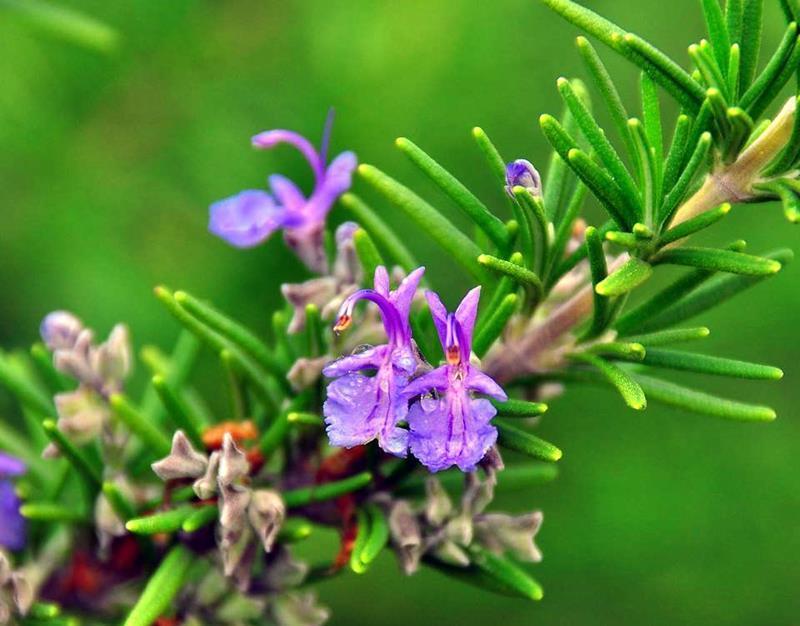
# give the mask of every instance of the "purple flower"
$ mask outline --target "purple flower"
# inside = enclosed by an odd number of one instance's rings
[[[4,547],[10,550],[19,550],[24,547],[26,535],[25,528],[25,521],[19,512],[20,502],[15,492],[13,484],[6,479],[13,476],[19,476],[25,472],[25,465],[18,459],[0,452],[0,547]]]
[[[252,247],[266,240],[275,230],[283,229],[285,241],[312,271],[327,273],[328,266],[324,245],[324,227],[326,217],[336,199],[351,186],[352,173],[357,164],[355,154],[349,151],[339,154],[330,164],[326,163],[332,118],[329,114],[319,152],[302,135],[286,130],[272,130],[259,133],[252,138],[253,147],[267,149],[286,142],[298,149],[311,166],[315,180],[313,192],[308,197],[289,179],[277,174],[268,177],[272,194],[259,190],[246,190],[210,205],[209,230],[229,243],[240,248]]]
[[[388,342],[342,358],[329,364],[323,371],[326,376],[337,379],[329,384],[323,410],[330,443],[335,446],[352,447],[377,439],[382,450],[398,456],[405,456],[409,432],[396,426],[408,413],[408,401],[403,391],[419,363],[408,320],[412,301],[424,271],[421,266],[405,278],[395,291],[390,291],[387,269],[381,266],[375,270],[374,289],[362,289],[349,296],[342,304],[334,330],[339,333],[351,324],[354,306],[362,299],[378,305]]]
[[[448,313],[438,296],[432,292],[425,293],[446,358],[446,364],[414,380],[405,389],[406,397],[422,396],[409,408],[408,419],[410,430],[409,442],[411,453],[434,473],[456,464],[462,471],[472,471],[496,441],[498,432],[490,422],[497,411],[487,399],[472,397],[475,392],[503,401],[508,397],[497,383],[470,363],[472,338],[481,287],[477,287],[466,295],[454,313]]]
[[[542,191],[541,178],[539,173],[531,163],[524,159],[518,159],[506,165],[506,192],[513,197],[513,188],[518,186],[524,188],[535,196],[541,196]]]

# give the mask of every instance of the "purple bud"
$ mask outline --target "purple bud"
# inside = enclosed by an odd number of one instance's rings
[[[47,347],[51,350],[69,350],[74,346],[79,334],[83,329],[83,324],[77,317],[70,313],[65,311],[55,311],[47,315],[42,322],[40,326],[40,334]]]
[[[506,165],[506,189],[509,194],[513,196],[513,188],[518,186],[524,188],[535,196],[541,196],[542,190],[540,174],[530,162],[524,159],[518,159]]]

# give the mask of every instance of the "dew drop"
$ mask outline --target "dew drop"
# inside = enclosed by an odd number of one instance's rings
[[[439,404],[439,400],[438,393],[435,391],[431,392],[420,397],[420,405],[424,413],[430,413],[436,410]]]

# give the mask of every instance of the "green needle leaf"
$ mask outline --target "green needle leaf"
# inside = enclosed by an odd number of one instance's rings
[[[706,327],[694,327],[696,328],[673,329],[626,337],[627,340],[633,342],[643,345],[647,349],[653,347],[701,339],[708,337],[711,331]]]
[[[594,48],[586,38],[578,36],[577,41],[578,49],[596,86],[599,90],[619,134],[625,143],[630,154],[635,150],[632,143],[629,130],[627,126],[628,114],[608,71]]]
[[[707,159],[712,143],[712,138],[710,132],[703,132],[700,137],[686,167],[680,175],[677,182],[667,195],[659,212],[659,220],[661,224],[668,224],[680,204],[684,199],[690,187],[701,170],[707,163]]]
[[[44,502],[26,502],[21,505],[19,509],[20,514],[25,518],[32,521],[48,522],[83,523],[88,523],[89,519],[87,515],[77,510],[73,507],[64,506],[56,503]]]
[[[591,324],[586,334],[587,338],[597,337],[605,328],[609,320],[608,309],[609,301],[607,296],[603,295],[597,291],[597,286],[608,277],[605,253],[602,241],[596,228],[590,226],[586,228],[585,235],[592,283],[595,288],[593,292],[593,311]]]
[[[471,561],[474,566],[493,578],[501,585],[513,590],[523,597],[538,601],[543,598],[543,588],[521,568],[504,557],[496,555],[476,544],[470,545]]]
[[[196,508],[188,505],[179,507],[163,512],[155,513],[151,515],[130,519],[126,524],[126,529],[131,533],[143,535],[152,535],[162,533],[171,533],[176,532],[181,529],[184,522],[196,512]]]
[[[318,426],[323,425],[323,418],[316,414],[304,412],[290,412],[287,417],[290,424],[298,424],[314,426]]]
[[[374,276],[375,269],[379,266],[386,266],[386,265],[372,239],[366,230],[360,228],[353,234],[353,239],[357,255],[364,271],[364,275],[369,277]]]
[[[595,286],[595,292],[603,296],[611,297],[626,294],[646,281],[652,274],[652,268],[650,264],[636,257],[632,257],[624,264],[610,275]]]
[[[592,191],[612,218],[621,226],[629,228],[639,220],[639,210],[621,190],[612,177],[598,166],[586,153],[573,147],[566,155],[567,162],[581,179]]]
[[[618,47],[622,54],[649,74],[651,78],[675,98],[679,103],[693,113],[698,110],[705,97],[703,87],[676,63],[662,52],[641,38],[631,33],[626,33],[619,38]]]
[[[739,78],[743,91],[752,83],[758,66],[758,54],[761,47],[761,25],[763,0],[744,0],[742,7],[742,33],[740,38],[736,40],[742,49],[741,69],[739,73]]]
[[[124,522],[136,516],[135,508],[126,495],[122,492],[118,486],[110,482],[104,482],[102,485],[102,491],[106,499],[118,517]]]
[[[699,271],[688,274],[683,281],[694,284],[683,289],[677,282],[673,286],[671,299],[664,298],[660,309],[648,311],[649,319],[645,322],[620,319],[617,327],[620,332],[634,330],[656,330],[682,322],[718,305],[737,294],[763,280],[773,274],[754,276],[731,274],[722,274],[711,277],[711,272]],[[793,257],[791,250],[783,249],[763,256],[775,260],[782,264],[788,263]],[[671,296],[665,291],[664,295]]]
[[[509,276],[515,280],[525,289],[530,291],[532,300],[537,303],[543,295],[543,286],[541,280],[535,273],[515,263],[508,261],[489,255],[481,254],[477,259],[480,265]]]
[[[424,233],[425,232],[466,269],[478,282],[484,282],[487,276],[476,260],[481,252],[473,242],[459,230],[437,210],[409,189],[373,166],[361,163],[357,169],[360,176],[410,217]]]
[[[622,36],[625,31],[617,25],[594,12],[569,0],[542,0],[545,4],[568,21],[577,26],[612,48],[616,48],[615,36]]]
[[[219,510],[217,506],[213,505],[197,508],[182,522],[181,529],[187,533],[193,533],[216,521],[219,515]]]
[[[476,329],[475,336],[473,343],[473,352],[481,359],[489,349],[500,336],[505,328],[508,321],[518,308],[518,299],[517,295],[512,293],[505,296],[498,307],[494,309],[482,324]]]
[[[652,400],[678,408],[697,413],[729,419],[748,421],[773,421],[776,416],[774,410],[768,407],[743,403],[722,398],[659,379],[638,375],[636,379]]]
[[[318,502],[337,498],[343,495],[360,490],[372,482],[373,478],[371,472],[363,472],[344,479],[283,492],[283,498],[287,508],[295,508]]]
[[[220,353],[226,349],[229,353],[232,361],[246,376],[261,399],[269,406],[275,405],[274,393],[272,388],[267,384],[268,373],[260,366],[235,346],[230,343],[219,334],[191,315],[183,308],[166,288],[158,287],[154,290],[157,297],[174,317],[189,330],[199,338],[208,344],[215,352]],[[289,385],[284,376],[277,381],[285,385]]]
[[[548,286],[550,284],[551,278],[552,270],[557,269],[556,263],[563,259],[566,246],[572,236],[573,228],[576,219],[580,213],[586,196],[587,188],[582,182],[578,182],[572,196],[569,201],[565,212],[560,221],[552,244],[550,248],[550,263],[549,267],[550,271],[547,275]]]
[[[205,424],[202,416],[197,413],[192,406],[171,387],[163,376],[157,375],[152,378],[152,383],[169,414],[176,430],[183,430],[195,446],[203,449],[202,434]]]
[[[650,348],[647,352],[643,362],[647,365],[672,369],[690,371],[701,373],[751,379],[778,380],[783,377],[783,372],[778,368],[770,366],[707,355],[661,348]]]
[[[360,559],[365,565],[371,563],[378,555],[388,542],[389,538],[389,529],[388,522],[384,513],[377,505],[371,503],[366,505],[366,510],[370,518],[370,534],[360,554]]]
[[[704,212],[686,221],[681,223],[665,232],[659,239],[659,246],[664,246],[689,236],[712,225],[727,215],[731,209],[731,204],[725,203],[719,207]]]
[[[114,414],[127,428],[144,442],[151,455],[160,458],[168,455],[171,447],[170,439],[145,416],[122,394],[112,394],[109,401]]]
[[[782,70],[789,60],[796,43],[797,35],[797,24],[793,22],[788,25],[778,47],[759,76],[745,92],[738,105],[753,115],[751,107],[770,87],[780,74]],[[744,58],[741,63],[744,64]]]
[[[278,541],[282,543],[296,543],[309,537],[313,531],[313,525],[305,520],[294,518],[286,519],[278,535]]]
[[[634,157],[638,167],[643,209],[640,214],[645,227],[649,229],[654,226],[654,217],[656,204],[660,199],[659,185],[660,171],[660,162],[656,159],[654,151],[650,145],[643,125],[638,119],[632,118],[628,123],[636,150]]]
[[[725,8],[726,29],[729,35],[731,43],[741,43],[743,4],[743,0],[727,0]]]
[[[659,170],[664,157],[663,134],[660,106],[657,87],[655,83],[646,72],[641,74],[641,91],[644,129],[649,145],[653,148],[655,155],[655,161]]]
[[[149,580],[141,596],[125,621],[124,626],[149,626],[170,607],[174,598],[183,586],[194,558],[189,549],[179,543],[171,549]]]
[[[781,270],[781,263],[775,260],[722,249],[691,247],[679,247],[662,251],[652,261],[656,263],[663,263],[689,266],[707,270],[755,276],[771,275]]]
[[[510,399],[504,402],[495,400],[491,400],[492,405],[497,409],[497,414],[503,417],[517,417],[524,418],[537,416],[546,412],[548,408],[547,404],[539,402],[533,402],[514,399]]]
[[[259,444],[259,448],[264,457],[267,458],[282,444],[288,435],[291,429],[290,415],[302,409],[304,404],[308,403],[308,397],[307,392],[296,397],[282,410],[262,436]]]
[[[47,436],[80,475],[81,474],[88,484],[98,491],[101,486],[101,471],[97,464],[91,461],[59,431],[55,421],[47,419],[43,421],[42,426]]]
[[[285,374],[274,355],[267,347],[252,331],[220,312],[209,304],[201,301],[184,291],[175,291],[174,296],[175,301],[190,314],[213,330],[229,340],[258,362],[265,369],[272,374],[279,380],[285,380]]]
[[[120,37],[117,31],[108,25],[90,16],[59,4],[47,2],[43,0],[1,0],[0,7],[11,11],[13,15],[33,26],[60,39],[99,53],[110,54],[116,50],[119,44]]]
[[[594,354],[612,358],[633,361],[641,361],[644,359],[646,352],[645,348],[642,344],[634,342],[616,342],[597,343],[589,347],[588,351]]]
[[[623,399],[628,406],[636,410],[644,410],[647,405],[647,400],[641,386],[624,370],[618,366],[594,355],[585,352],[569,355],[572,359],[584,362],[596,368],[601,375],[618,390]]]
[[[576,95],[569,81],[563,77],[558,79],[557,86],[562,98],[574,117],[584,136],[619,187],[629,206],[637,210],[639,201],[636,186],[620,157],[607,138],[604,131],[598,125],[589,111]]]
[[[730,46],[731,44],[722,9],[718,0],[702,0],[703,11],[708,30],[710,41],[718,64],[720,68],[728,68],[728,63]]]
[[[479,149],[485,158],[493,173],[498,180],[501,186],[506,184],[506,163],[488,136],[482,128],[475,126],[472,130],[473,137]]]
[[[681,114],[677,119],[671,144],[664,166],[664,171],[663,190],[672,189],[676,182],[681,171],[681,165],[686,161],[687,143],[691,128],[691,120],[688,115]]]
[[[498,430],[498,445],[535,458],[547,461],[558,461],[563,455],[562,451],[552,444],[502,419],[497,418],[493,421]]]
[[[395,141],[397,147],[416,165],[447,195],[460,207],[467,216],[479,226],[499,249],[504,249],[508,243],[508,236],[503,222],[489,211],[487,207],[467,188],[457,179],[426,153],[408,139],[400,137]]]
[[[368,540],[370,531],[370,518],[365,509],[362,507],[357,509],[356,513],[357,525],[356,538],[351,552],[349,564],[352,571],[358,574],[362,574],[366,572],[367,568],[361,559],[361,554]]]
[[[66,391],[74,385],[70,380],[53,366],[53,357],[51,353],[44,344],[38,342],[33,344],[30,350],[31,358],[39,373],[45,381],[49,390],[55,393]]]
[[[0,383],[4,386],[23,404],[32,410],[42,415],[52,414],[55,409],[51,399],[33,382],[29,376],[13,363],[8,355],[0,351]]]
[[[357,196],[351,193],[345,193],[340,199],[341,204],[351,212],[360,226],[368,232],[377,244],[389,257],[395,263],[407,271],[415,269],[419,264],[413,255],[402,241],[388,225],[370,208]]]

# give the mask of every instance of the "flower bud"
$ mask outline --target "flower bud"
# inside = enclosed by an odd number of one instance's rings
[[[210,455],[205,473],[193,483],[193,489],[198,498],[202,500],[210,498],[216,494],[218,489],[217,475],[219,471],[220,455],[220,451],[215,451]]]
[[[92,361],[93,370],[97,377],[107,385],[117,389],[121,388],[121,383],[129,373],[131,361],[131,351],[129,333],[127,327],[122,324],[116,324],[112,330],[107,340],[94,351]]]
[[[209,462],[205,455],[195,451],[185,434],[179,430],[174,433],[170,455],[152,464],[151,467],[161,480],[165,481],[188,478],[194,479],[203,476]]]
[[[223,444],[220,456],[218,479],[220,488],[240,481],[248,475],[250,470],[250,466],[243,451],[238,448],[231,434],[226,432],[223,438]]]
[[[329,355],[317,358],[311,358],[302,357],[296,360],[290,369],[286,376],[293,389],[298,392],[309,388],[315,384],[320,378],[323,369],[330,360]]]
[[[58,420],[58,429],[76,443],[81,444],[92,440],[99,435],[105,422],[109,415],[108,408],[92,390],[82,386],[73,391],[57,394],[54,398]]]
[[[541,179],[540,175],[533,165],[528,161],[524,159],[518,159],[506,165],[506,189],[509,194],[513,196],[513,188],[518,186],[524,188],[534,196],[541,197],[542,193]]]
[[[483,515],[475,519],[475,528],[477,537],[480,543],[493,552],[500,554],[509,552],[515,557],[521,560],[531,562],[539,562],[543,558],[534,541],[543,519],[543,515],[539,510],[528,514],[516,516],[495,513]]]
[[[265,552],[270,552],[285,518],[285,505],[278,492],[270,490],[258,490],[253,492],[248,512],[249,522],[262,542]]]
[[[40,326],[40,334],[47,347],[51,350],[68,350],[73,347],[79,334],[83,329],[83,324],[77,317],[70,313],[65,311],[55,311],[47,315],[42,322]]]
[[[398,555],[403,572],[408,575],[413,574],[418,568],[422,553],[422,539],[419,524],[407,501],[400,500],[393,503],[389,515],[389,523],[390,533]]]

